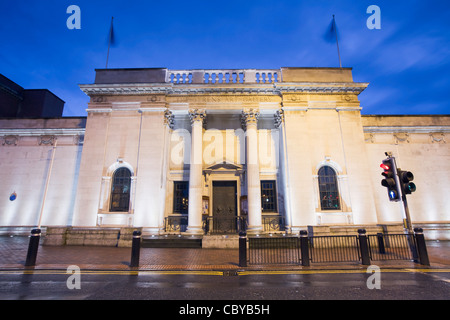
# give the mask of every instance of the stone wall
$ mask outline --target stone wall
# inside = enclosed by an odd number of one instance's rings
[[[90,228],[64,227],[48,227],[44,239],[43,245],[53,246],[66,245],[91,246],[108,246],[127,247],[131,247],[133,231],[137,230],[141,231],[141,228],[122,227],[123,228],[98,228],[94,227]]]

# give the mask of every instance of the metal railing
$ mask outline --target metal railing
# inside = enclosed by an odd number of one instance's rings
[[[357,235],[343,235],[341,236],[317,236],[309,237],[309,246],[311,262],[345,262],[360,261],[360,250]]]
[[[251,237],[248,239],[249,243],[249,264],[301,264],[300,237],[273,236],[271,237]],[[314,263],[327,262],[345,262],[360,261],[360,251],[358,241],[358,236],[346,235],[342,236],[318,236],[308,237],[308,246],[310,261]]]
[[[257,265],[268,264],[299,264],[301,255],[300,254],[299,237],[255,237],[253,238],[249,238],[249,264]]]
[[[245,231],[247,228],[247,220],[243,217],[238,216],[234,217],[208,217],[204,222],[204,226],[205,234],[222,234],[237,233],[241,231]]]
[[[280,215],[272,215],[268,216],[262,216],[262,218],[263,230],[266,232],[285,231],[285,217]]]
[[[415,239],[414,234],[385,234],[379,233],[375,235],[368,235],[369,252],[371,260],[413,260],[417,259]]]
[[[245,217],[208,217],[203,219],[202,227],[205,234],[221,234],[234,233],[236,234],[241,231],[246,231],[247,227],[247,221]],[[165,218],[164,231],[170,233],[179,233],[187,231],[188,221],[188,216],[170,216]]]
[[[366,235],[365,230],[360,228],[357,235],[319,236],[307,237],[307,232],[303,230],[300,237],[275,236],[271,237],[248,237],[248,262],[253,265],[276,264],[301,264],[306,267],[310,263],[347,262],[360,262],[364,265],[369,265],[371,260],[409,260],[429,266],[429,261],[424,238],[421,229],[412,234],[388,234]]]
[[[188,224],[188,217],[186,216],[170,216],[165,218],[165,232],[185,232],[187,228]]]

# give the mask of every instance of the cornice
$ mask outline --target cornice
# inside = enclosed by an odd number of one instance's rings
[[[284,83],[262,84],[174,84],[170,83],[150,84],[83,84],[79,85],[81,90],[89,96],[104,95],[135,95],[158,94],[177,95],[200,94],[246,94],[281,95],[285,93],[315,93],[330,94],[343,93],[360,94],[368,85],[368,83],[351,83]]]
[[[53,128],[49,129],[41,128],[37,128],[35,129],[0,129],[0,136],[12,135],[23,136],[41,136],[46,135],[51,136],[49,135],[60,136],[69,136],[84,135],[85,131],[85,128]]]
[[[450,132],[450,126],[365,126],[362,130],[366,133],[422,133],[439,132],[446,133]]]

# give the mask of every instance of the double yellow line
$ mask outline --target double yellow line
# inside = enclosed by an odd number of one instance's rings
[[[223,276],[225,272],[219,271],[207,271],[185,270],[166,270],[168,271],[160,270],[95,270],[80,270],[80,275],[208,275]],[[0,270],[0,275],[69,275],[74,273],[68,272],[65,270]]]
[[[367,269],[329,269],[331,270],[323,269],[318,270],[276,270],[272,271],[268,270],[255,271],[257,270],[242,271],[238,271],[236,275],[275,275],[312,274],[348,274],[367,273]],[[424,272],[433,273],[435,272],[440,273],[450,273],[450,269],[412,269],[408,268],[402,269],[393,269],[385,268],[387,269],[380,268],[380,272],[389,273],[420,273]]]
[[[217,276],[224,276],[229,272],[225,271],[193,270],[80,270],[80,275],[126,275],[130,276],[149,275],[194,275]],[[263,275],[291,275],[322,274],[350,274],[367,273],[366,269],[322,269],[318,270],[258,270],[236,271],[236,276]],[[67,275],[74,274],[61,269],[55,270],[31,270],[0,270],[0,275]],[[435,268],[429,269],[413,269],[409,268],[399,269],[380,268],[380,272],[387,273],[450,273],[450,269],[439,269]]]

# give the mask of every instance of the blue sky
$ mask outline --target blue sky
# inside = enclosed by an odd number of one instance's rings
[[[245,68],[274,69],[282,67],[339,67],[335,44],[325,41],[324,36],[334,13],[340,36],[339,43],[343,67],[352,67],[354,81],[370,83],[368,88],[359,96],[363,114],[450,114],[450,62],[450,2],[430,0],[426,1],[320,1],[281,0],[171,1],[96,1],[74,0],[10,1],[0,0],[0,32],[2,39],[0,54],[0,72],[26,89],[47,88],[66,101],[64,116],[85,116],[88,99],[77,84],[94,82],[95,68],[104,68],[106,62],[107,40],[111,19],[113,15],[116,44],[110,51],[108,68],[165,67],[171,69]],[[366,27],[367,7],[372,4],[381,7],[381,30],[370,30]],[[81,10],[81,30],[69,30],[65,24],[69,16],[66,12],[68,5],[78,5]]]

